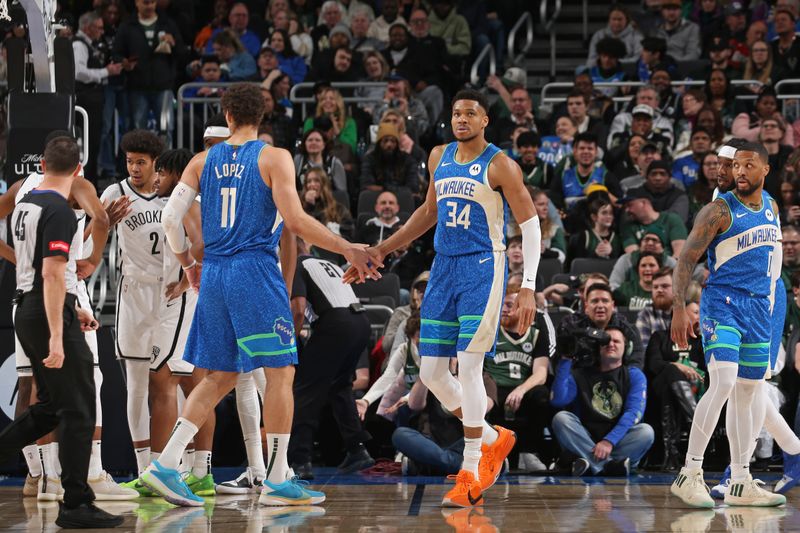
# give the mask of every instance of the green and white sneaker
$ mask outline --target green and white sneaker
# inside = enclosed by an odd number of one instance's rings
[[[136,478],[131,481],[119,484],[123,487],[127,488],[132,489],[138,492],[139,497],[155,497],[157,496],[150,488],[143,484],[140,478]]]
[[[714,501],[709,493],[709,489],[704,481],[702,469],[689,469],[684,466],[671,486],[670,491],[673,495],[679,498],[686,504],[692,507],[710,508],[714,508]]]
[[[773,507],[786,504],[786,499],[784,495],[770,492],[760,487],[765,484],[760,480],[754,479],[748,474],[747,478],[742,481],[731,481],[728,491],[725,496],[724,501],[727,505],[736,506]]]
[[[195,495],[205,497],[215,496],[216,493],[213,475],[210,473],[203,477],[199,478],[189,471],[185,478],[186,483]]]

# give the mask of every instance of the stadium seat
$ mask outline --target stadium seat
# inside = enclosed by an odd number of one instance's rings
[[[608,259],[586,258],[576,258],[572,263],[570,273],[576,275],[588,273],[601,273],[607,276],[610,276],[616,260]]]
[[[400,298],[400,279],[395,273],[384,273],[381,279],[377,280],[368,280],[361,284],[355,283],[352,286],[356,295],[362,303],[367,304],[377,303],[384,305],[391,303],[388,307],[395,309]],[[383,298],[385,297],[391,298],[391,302]],[[382,299],[379,301],[374,301],[378,297]]]
[[[562,264],[557,258],[550,258],[548,259],[541,259],[539,266],[539,274],[544,281],[544,285],[548,286],[553,283],[553,278],[558,274],[562,273]]]

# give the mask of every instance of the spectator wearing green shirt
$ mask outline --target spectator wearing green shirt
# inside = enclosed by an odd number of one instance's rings
[[[432,5],[433,10],[430,16],[430,34],[445,40],[448,55],[465,58],[470,54],[472,41],[469,26],[465,18],[456,12],[454,0],[433,0]]]
[[[800,230],[797,226],[791,225],[786,225],[782,227],[782,239],[783,263],[781,277],[787,290],[792,286],[792,282],[791,278],[794,273],[800,271]]]
[[[678,215],[670,212],[657,212],[653,207],[650,197],[644,189],[638,188],[629,191],[623,200],[625,207],[630,219],[622,222],[621,231],[623,246],[626,253],[637,250],[641,239],[651,228],[657,227],[666,238],[664,245],[667,254],[677,258],[680,254],[688,234],[686,227]]]
[[[656,273],[662,266],[662,256],[653,252],[641,252],[636,263],[637,275],[637,279],[632,279],[625,282],[613,292],[616,305],[622,307],[627,307],[633,310],[640,310],[652,304],[652,292],[653,278]]]

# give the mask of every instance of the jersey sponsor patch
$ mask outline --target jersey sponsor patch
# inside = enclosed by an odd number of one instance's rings
[[[49,251],[60,251],[65,253],[69,253],[70,248],[70,244],[66,242],[62,241],[49,241]]]

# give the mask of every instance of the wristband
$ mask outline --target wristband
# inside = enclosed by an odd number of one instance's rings
[[[188,266],[184,267],[181,268],[185,271],[186,271],[190,270],[196,267],[198,264],[196,260],[193,260],[192,264]]]

